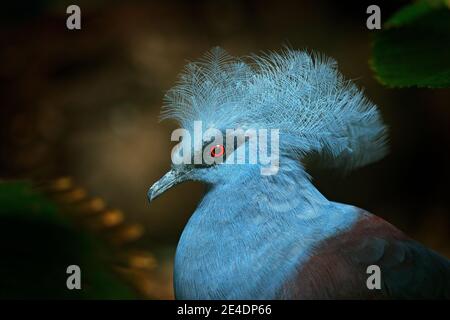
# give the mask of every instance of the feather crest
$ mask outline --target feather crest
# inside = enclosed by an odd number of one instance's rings
[[[189,63],[181,74],[178,83],[166,93],[161,119],[171,118],[177,120],[185,129],[191,129],[195,120],[200,120],[208,126],[224,130],[228,128],[280,129],[280,151],[289,155],[303,157],[306,153],[316,152],[321,153],[331,166],[352,169],[380,159],[385,153],[386,129],[382,122],[378,110],[351,81],[345,80],[338,70],[335,60],[318,55],[296,50],[286,49],[279,53],[272,52],[258,56],[253,55],[245,59],[232,57],[221,48],[215,47],[198,62]]]

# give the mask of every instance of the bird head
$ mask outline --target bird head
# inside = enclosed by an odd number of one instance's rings
[[[210,127],[203,133],[202,128],[202,123],[197,120],[192,134],[201,135],[193,138],[191,132],[185,129],[175,130],[176,141],[181,134],[182,140],[172,149],[172,165],[169,171],[149,189],[148,196],[150,201],[154,199],[172,186],[187,180],[194,180],[203,182],[211,185],[231,182],[258,172],[264,175],[277,173],[279,160],[277,140],[278,136],[272,135],[272,141],[263,141],[257,137],[263,133],[253,129],[244,131],[242,128],[222,130]],[[265,152],[265,160],[259,157],[257,152]]]
[[[187,180],[198,180],[214,185],[232,183],[252,174],[275,175],[285,158],[302,160],[307,153],[317,153],[322,155],[325,164],[347,170],[362,166],[379,159],[385,154],[385,137],[386,129],[380,118],[378,110],[351,81],[346,80],[338,71],[336,63],[332,59],[302,51],[287,49],[279,53],[271,53],[243,58],[232,57],[221,48],[215,47],[197,62],[189,63],[179,77],[178,83],[166,93],[161,119],[175,119],[182,127],[172,132],[172,141],[179,141],[172,151],[172,169],[167,173],[148,190],[148,199],[152,200],[174,185]]]

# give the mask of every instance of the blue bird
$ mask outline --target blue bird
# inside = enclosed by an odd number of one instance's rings
[[[183,231],[177,247],[174,268],[174,290],[177,299],[305,299],[450,298],[450,261],[409,238],[392,225],[378,217],[356,207],[327,200],[313,185],[302,164],[308,154],[318,154],[328,166],[350,170],[378,160],[386,154],[386,130],[376,106],[351,82],[343,78],[333,60],[316,54],[288,49],[278,52],[240,58],[232,57],[220,48],[214,48],[199,61],[188,64],[174,87],[167,92],[161,119],[174,119],[195,137],[195,121],[201,121],[202,131],[214,128],[226,135],[226,129],[265,129],[279,131],[279,141],[272,142],[262,150],[261,143],[253,150],[248,139],[224,143],[203,139],[194,146],[186,136],[172,152],[172,169],[148,190],[150,202],[170,187],[187,180],[201,181],[207,185],[207,191]],[[265,165],[249,161],[250,151],[278,151],[279,164],[272,174],[263,171]],[[223,153],[223,161],[173,161],[177,159],[191,160],[199,155],[211,156],[213,160]],[[370,286],[372,266],[378,268],[379,285]],[[243,149],[244,161],[232,162]]]

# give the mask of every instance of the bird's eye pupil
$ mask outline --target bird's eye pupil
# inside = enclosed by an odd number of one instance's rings
[[[217,144],[219,145],[212,146],[210,152],[211,156],[214,157],[219,157],[223,155],[224,153],[224,149],[223,145],[221,145]]]

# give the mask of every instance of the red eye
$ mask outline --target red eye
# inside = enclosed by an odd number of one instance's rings
[[[212,146],[210,150],[210,155],[213,157],[219,157],[223,155],[224,153],[224,149],[223,145],[214,145],[216,146]]]

